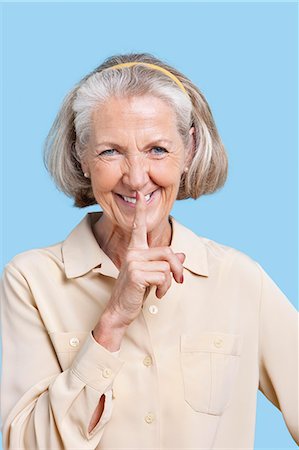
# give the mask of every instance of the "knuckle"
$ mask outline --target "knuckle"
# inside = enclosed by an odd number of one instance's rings
[[[137,270],[136,265],[137,264],[133,261],[131,261],[128,265],[127,269],[128,275],[131,278],[136,275]]]
[[[127,270],[130,277],[135,270],[135,265],[134,261],[130,261],[129,263],[128,261]]]
[[[170,270],[170,265],[167,261],[163,261],[162,264],[162,270],[165,272],[169,272]]]
[[[166,256],[171,256],[172,254],[173,253],[171,248],[170,247],[166,247],[165,252]]]
[[[167,278],[165,274],[163,273],[161,273],[159,277],[161,285],[162,284],[164,284]]]
[[[135,269],[130,271],[130,281],[134,284],[139,284],[140,282],[140,272],[137,270]]]
[[[128,250],[127,254],[126,255],[126,259],[127,263],[129,263],[135,260],[135,252],[132,250]]]

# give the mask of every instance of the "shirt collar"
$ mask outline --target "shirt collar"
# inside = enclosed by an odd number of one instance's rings
[[[77,278],[91,271],[97,272],[114,278],[118,277],[119,271],[111,260],[100,247],[92,231],[92,224],[98,220],[102,212],[89,212],[71,232],[62,244],[62,257],[64,263],[66,278]],[[204,243],[201,238],[170,216],[172,227],[172,241],[170,246],[174,252],[183,252],[186,256],[184,267],[194,273],[203,276],[208,276],[208,270],[207,251]]]

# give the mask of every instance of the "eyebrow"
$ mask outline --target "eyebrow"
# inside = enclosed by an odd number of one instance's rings
[[[170,140],[166,139],[162,138],[163,139],[156,139],[145,145],[145,148],[157,145],[171,145],[174,143]],[[102,142],[96,143],[95,147],[96,146],[97,147],[103,146],[111,148],[122,148],[124,147],[120,145],[111,141],[104,141]]]

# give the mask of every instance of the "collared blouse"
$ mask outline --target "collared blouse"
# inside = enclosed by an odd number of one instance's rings
[[[87,214],[63,242],[45,248],[30,250],[16,256],[6,265],[2,279],[1,315],[3,360],[1,387],[1,425],[4,449],[18,450],[149,449],[252,449],[254,444],[257,389],[261,391],[279,409],[294,440],[299,443],[298,420],[298,331],[296,310],[259,264],[240,251],[196,235],[171,217],[173,231],[171,247],[174,252],[185,252],[184,284],[173,283],[163,299],[157,298],[152,287],[139,315],[127,329],[119,352],[112,353],[98,343],[91,333],[108,302],[119,271],[97,243],[91,227],[101,213],[94,212]],[[99,400],[105,394],[105,407],[100,420],[90,433],[88,427]]]

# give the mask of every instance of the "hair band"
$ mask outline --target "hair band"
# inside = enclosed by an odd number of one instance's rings
[[[181,82],[176,76],[166,69],[160,66],[154,64],[143,62],[126,62],[128,63],[123,63],[117,64],[113,66],[105,68],[104,70],[111,69],[115,69],[134,66],[137,65],[143,65],[159,71],[163,73],[173,80],[180,88],[184,93],[188,95],[186,90]]]

